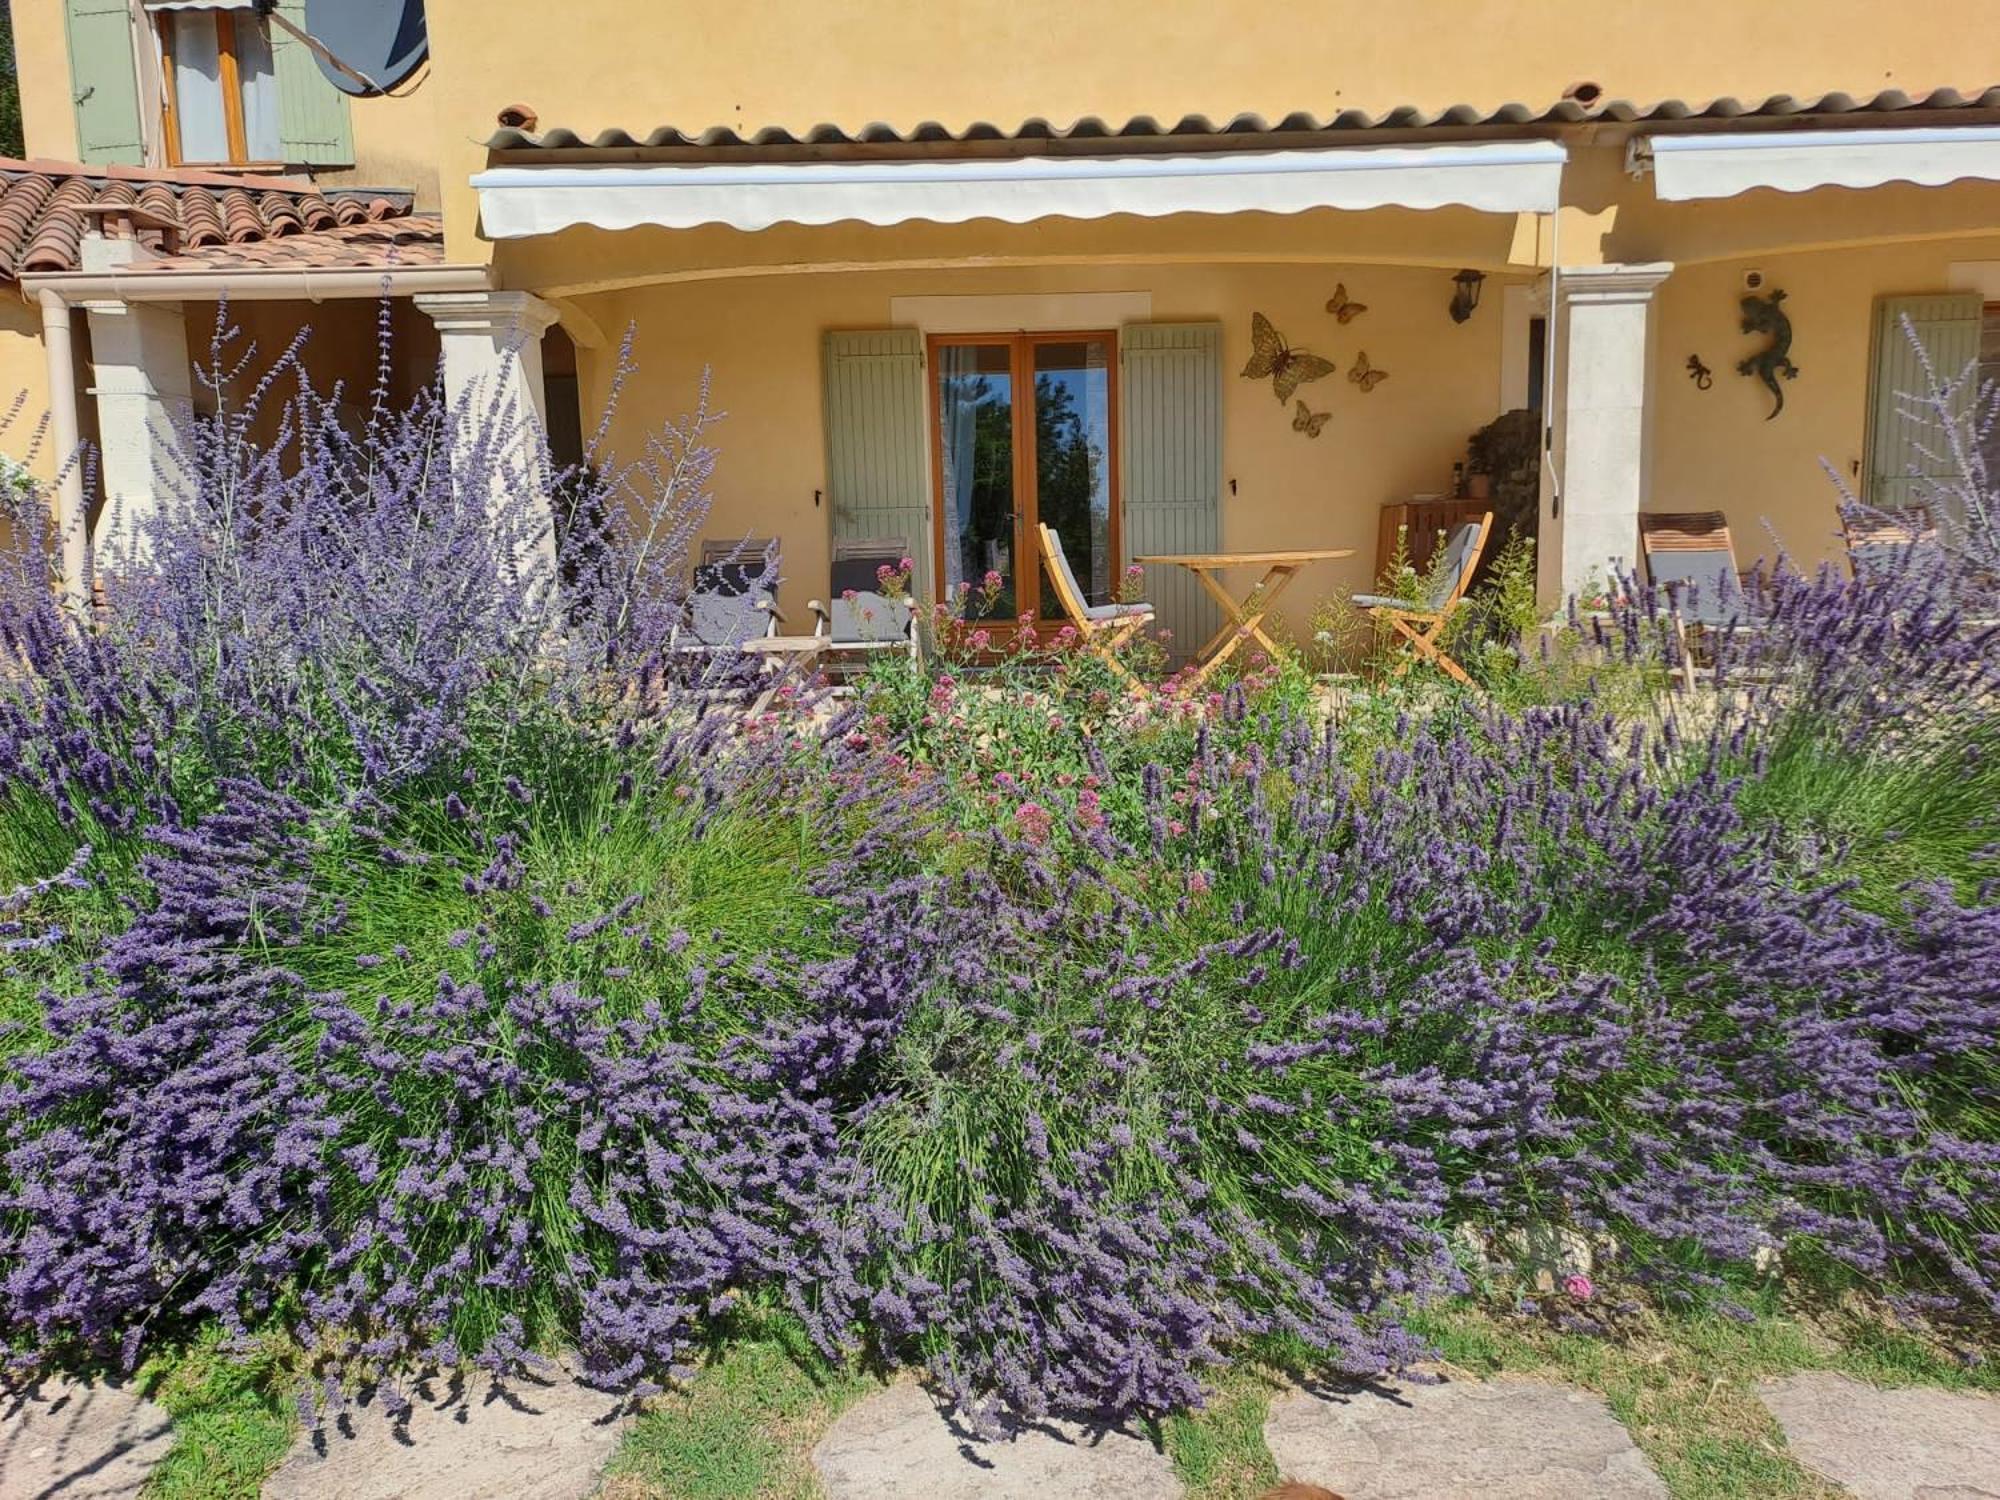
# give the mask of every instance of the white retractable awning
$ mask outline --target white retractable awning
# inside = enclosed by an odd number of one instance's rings
[[[1758,187],[1796,193],[1825,186],[1861,188],[1897,183],[1937,186],[1964,179],[2000,180],[2000,126],[1963,126],[1936,128],[1662,135],[1649,137],[1656,197],[1670,201],[1728,198]]]
[[[1118,215],[1297,213],[1313,209],[1430,208],[1457,205],[1499,213],[1554,212],[1566,153],[1550,141],[1420,147],[1308,149],[1190,155],[616,166],[498,167],[474,175],[484,230],[493,238],[522,238],[584,225],[605,229],[722,225],[753,231],[784,223],[815,225],[852,221],[884,226],[910,221],[954,223],[985,219],[1021,224],[1048,218],[1094,219]]]

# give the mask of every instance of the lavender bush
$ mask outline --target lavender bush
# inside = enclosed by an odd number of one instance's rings
[[[46,549],[25,548],[0,587],[0,625],[14,666],[0,695],[0,1016],[0,1342],[15,1365],[133,1360],[202,1328],[286,1331],[321,1384],[473,1360],[504,1372],[562,1348],[611,1386],[673,1378],[744,1302],[783,1309],[827,1357],[921,1362],[973,1417],[1060,1412],[1115,1420],[1196,1405],[1212,1372],[1250,1353],[1362,1376],[1419,1356],[1406,1315],[1466,1286],[1464,1237],[1560,1223],[1616,1245],[1615,1267],[1677,1296],[1725,1288],[1773,1249],[1941,1308],[2000,1313],[2000,906],[1994,895],[1993,639],[1889,586],[1773,579],[1762,628],[1717,652],[1721,713],[1696,731],[1669,705],[1637,728],[1596,706],[1447,702],[1418,719],[1326,721],[1296,670],[1268,662],[1212,697],[1139,696],[1089,661],[877,667],[853,708],[821,726],[727,713],[724,686],[674,670],[674,624],[714,462],[705,400],[633,464],[559,477],[505,409],[375,401],[351,432],[291,355],[238,405],[245,374],[217,356],[223,416],[191,426],[171,498],[107,567],[105,615],[82,619],[50,591]],[[274,448],[249,440],[265,401],[285,413]]]

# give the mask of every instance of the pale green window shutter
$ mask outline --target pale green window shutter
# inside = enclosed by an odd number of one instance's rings
[[[314,166],[342,166],[354,163],[348,98],[326,80],[309,48],[273,20],[269,27],[279,108],[281,140],[286,163]],[[305,30],[304,0],[280,0],[277,11],[294,26]]]
[[[833,541],[900,538],[917,564],[914,590],[919,599],[932,600],[933,545],[931,540],[923,335],[916,329],[827,333],[824,344],[824,401],[828,508]]]
[[[1882,297],[1876,303],[1865,502],[1885,511],[1936,499],[1937,488],[1963,478],[1951,459],[1943,424],[1923,403],[1933,390],[1901,320],[1907,316],[1939,382],[1961,382],[1954,393],[1956,413],[1962,418],[1971,404],[1976,383],[1960,380],[1979,354],[1983,302],[1978,294]]]
[[[130,7],[122,0],[66,0],[66,33],[80,157],[86,163],[144,165],[144,149]]]
[[[1221,326],[1217,323],[1127,325],[1120,333],[1123,420],[1121,475],[1124,493],[1124,550],[1129,555],[1214,552],[1220,548],[1221,434]],[[1149,568],[1145,596],[1156,608],[1160,628],[1172,631],[1171,653],[1183,659],[1197,651],[1219,626],[1219,612],[1192,575],[1181,568]]]

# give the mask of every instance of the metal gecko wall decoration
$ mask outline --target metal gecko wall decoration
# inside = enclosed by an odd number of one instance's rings
[[[1784,391],[1777,378],[1795,379],[1799,372],[1789,355],[1793,334],[1791,321],[1781,307],[1787,293],[1775,288],[1766,296],[1747,295],[1741,299],[1742,331],[1748,334],[1767,334],[1771,342],[1762,350],[1738,363],[1739,374],[1759,379],[1773,395],[1775,403],[1766,420],[1772,420],[1784,410],[1785,402]]]

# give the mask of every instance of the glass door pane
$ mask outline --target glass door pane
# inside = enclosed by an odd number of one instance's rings
[[[1065,554],[1081,588],[1093,605],[1111,602],[1116,588],[1117,554],[1113,525],[1111,471],[1111,349],[1105,337],[1080,337],[1073,340],[1036,340],[1031,347],[1034,388],[1034,519],[1053,528],[1061,537]]]
[[[232,159],[222,92],[221,48],[215,12],[188,9],[169,15],[173,95],[180,161],[191,163],[227,163]]]
[[[1012,621],[1023,608],[1016,565],[1014,386],[1011,342],[941,345],[937,350],[940,475],[939,491],[946,586],[955,598],[962,583],[971,585],[971,615]],[[981,609],[991,580],[998,582],[990,604]]]

